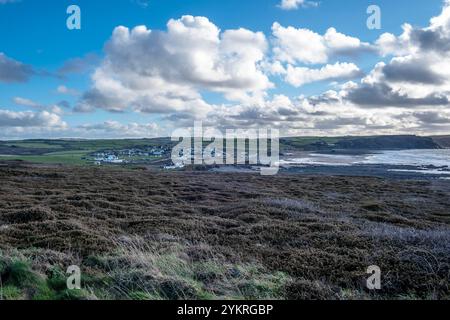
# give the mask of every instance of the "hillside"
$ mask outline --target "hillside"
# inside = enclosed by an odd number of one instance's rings
[[[445,135],[447,136],[436,136],[432,137],[433,141],[439,145],[440,147],[445,148],[450,148],[450,135]]]
[[[170,156],[170,151],[175,142],[171,142],[169,138],[156,138],[152,139],[126,139],[104,140],[48,140],[44,139],[16,141],[0,141],[0,160],[18,160],[36,163],[57,164],[86,165],[94,163],[94,155],[99,152],[120,155],[129,151],[134,152],[141,150],[143,152],[150,148],[160,148],[164,149],[164,154],[160,156],[160,160],[167,160]],[[300,151],[322,151],[345,150],[358,152],[362,150],[394,150],[417,149],[431,149],[450,148],[450,136],[426,137],[403,135],[405,136],[379,136],[357,137],[293,137],[280,139],[280,149],[281,153]],[[155,162],[153,157],[148,157],[141,160],[147,164]],[[133,157],[125,160],[135,160]],[[205,146],[209,143],[205,142]]]
[[[318,137],[314,138],[288,138],[282,139],[282,145],[288,148],[304,150],[310,151],[319,150],[346,149],[351,150],[389,150],[422,149],[439,149],[443,147],[430,137],[424,137],[409,135],[399,136],[380,136],[358,137],[348,137],[322,138]]]

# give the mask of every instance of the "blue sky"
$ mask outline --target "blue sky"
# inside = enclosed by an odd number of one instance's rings
[[[313,63],[307,61],[276,58],[273,53],[276,41],[272,28],[275,21],[285,28],[306,29],[323,36],[331,26],[341,34],[358,39],[373,46],[382,34],[389,33],[398,36],[402,34],[402,24],[407,22],[418,31],[428,26],[431,17],[440,16],[444,3],[440,0],[393,1],[383,0],[374,1],[358,0],[324,0],[292,10],[283,10],[280,6],[281,0],[230,0],[224,1],[194,0],[117,0],[109,2],[97,0],[60,1],[47,0],[0,1],[0,52],[11,61],[28,66],[35,71],[26,81],[0,81],[0,110],[11,112],[44,112],[54,113],[66,127],[48,131],[45,127],[36,129],[33,124],[21,126],[14,122],[14,126],[2,125],[4,138],[48,136],[57,137],[71,135],[83,135],[80,128],[114,122],[119,132],[110,132],[112,136],[128,135],[129,124],[153,124],[149,128],[159,128],[157,134],[167,134],[168,129],[178,125],[167,121],[168,116],[191,113],[186,107],[175,107],[168,111],[158,112],[162,108],[134,107],[135,99],[123,106],[119,113],[113,108],[94,105],[86,112],[77,112],[76,107],[93,88],[103,87],[101,80],[93,81],[92,75],[110,55],[104,48],[117,25],[131,28],[144,24],[148,29],[166,32],[169,19],[179,19],[183,16],[204,17],[223,32],[243,28],[255,33],[262,32],[268,45],[263,58],[254,60],[259,69],[262,63],[274,63],[278,59],[284,67],[318,69],[338,63],[351,63],[358,67],[362,79],[370,73],[378,62],[390,63],[391,59],[401,55],[396,52],[383,55],[373,51],[346,56],[331,56],[325,62]],[[209,119],[213,118],[217,125],[230,123],[216,112],[218,105],[230,108],[255,108],[255,103],[267,111],[274,96],[283,95],[294,101],[298,97],[319,96],[330,90],[340,91],[335,87],[350,80],[359,83],[361,79],[335,79],[331,77],[294,86],[284,75],[270,74],[265,70],[262,72],[272,84],[271,88],[262,87],[256,92],[252,87],[245,91],[254,96],[264,96],[264,102],[247,101],[227,97],[237,93],[228,88],[219,88],[208,85],[204,87],[182,81],[182,86],[201,96],[201,101],[208,104]],[[74,3],[81,8],[82,30],[68,30],[66,26],[66,8]],[[377,4],[382,10],[382,30],[369,30],[366,25],[367,16],[366,9],[371,4]],[[285,128],[302,131],[301,121],[281,119],[275,125],[287,120]],[[75,72],[61,73],[61,68],[75,62],[87,66]],[[346,131],[341,126],[330,128],[330,134],[350,132],[357,135],[362,126]],[[91,134],[108,135],[108,130],[89,128]],[[321,135],[328,132],[320,126],[316,126]],[[57,105],[62,109],[57,112],[49,107]],[[423,105],[423,112],[430,112],[430,106]],[[424,127],[416,126],[417,132],[424,132]],[[69,103],[63,108],[60,104],[63,100]],[[394,89],[402,93],[403,87]],[[68,90],[57,90],[63,86]],[[163,72],[165,66],[158,66]],[[144,51],[142,59],[147,59]],[[138,131],[129,133],[140,135]],[[436,103],[436,108],[443,106]],[[395,131],[392,125],[389,130]],[[23,103],[25,98],[29,103]]]

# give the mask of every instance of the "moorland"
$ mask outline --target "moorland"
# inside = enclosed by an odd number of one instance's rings
[[[448,181],[392,180],[370,177],[323,176],[280,174],[274,177],[263,177],[257,174],[200,172],[194,171],[172,172],[143,168],[101,167],[37,164],[5,160],[0,166],[0,299],[318,299],[450,299],[450,186]],[[66,268],[71,265],[79,266],[82,272],[82,290],[68,290],[66,286]],[[372,292],[366,288],[367,268],[372,265],[380,266],[382,273],[382,289]]]

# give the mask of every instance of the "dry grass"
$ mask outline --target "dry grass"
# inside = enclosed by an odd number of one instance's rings
[[[111,279],[106,288],[94,283],[99,298],[166,298],[189,297],[193,298],[250,297],[253,289],[241,293],[240,284],[256,279],[267,289],[253,293],[274,298],[311,299],[396,298],[446,299],[450,297],[449,280],[450,249],[448,245],[450,225],[450,194],[448,185],[419,181],[394,181],[383,179],[359,177],[315,177],[281,174],[275,177],[262,177],[258,175],[192,172],[173,173],[101,168],[30,168],[0,167],[0,201],[0,248],[40,253],[30,257],[34,268],[55,265],[82,264],[94,275]],[[366,268],[375,263],[383,270],[383,289],[377,293],[365,290]],[[226,270],[237,266],[246,270],[253,267],[260,271],[235,278],[235,285],[228,289],[225,284],[230,282]],[[209,269],[224,266],[211,284],[208,277],[196,279],[197,265]],[[126,279],[144,279],[147,285],[129,290]],[[274,287],[270,279],[286,279],[282,288],[271,291],[266,287]],[[182,282],[180,295],[170,291],[174,279]],[[107,269],[91,262],[96,260],[107,261]],[[46,263],[43,252],[52,253]],[[167,267],[158,266],[163,261]]]

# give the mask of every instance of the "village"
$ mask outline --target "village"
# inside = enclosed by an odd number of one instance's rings
[[[90,155],[93,159],[95,165],[110,164],[125,164],[144,163],[150,161],[158,160],[163,158],[169,154],[171,149],[169,147],[161,146],[153,147],[135,148],[116,150],[105,150],[94,153]]]
[[[256,150],[252,151],[243,146],[227,153],[226,148],[216,148],[215,146],[205,145],[201,148],[189,147],[183,146],[177,149],[173,149],[173,144],[160,144],[162,145],[142,146],[118,149],[106,149],[97,151],[90,154],[83,159],[97,166],[126,165],[142,165],[156,167],[166,170],[179,170],[192,165],[198,165],[216,169],[223,166],[233,166],[260,165],[259,161],[261,156]]]

